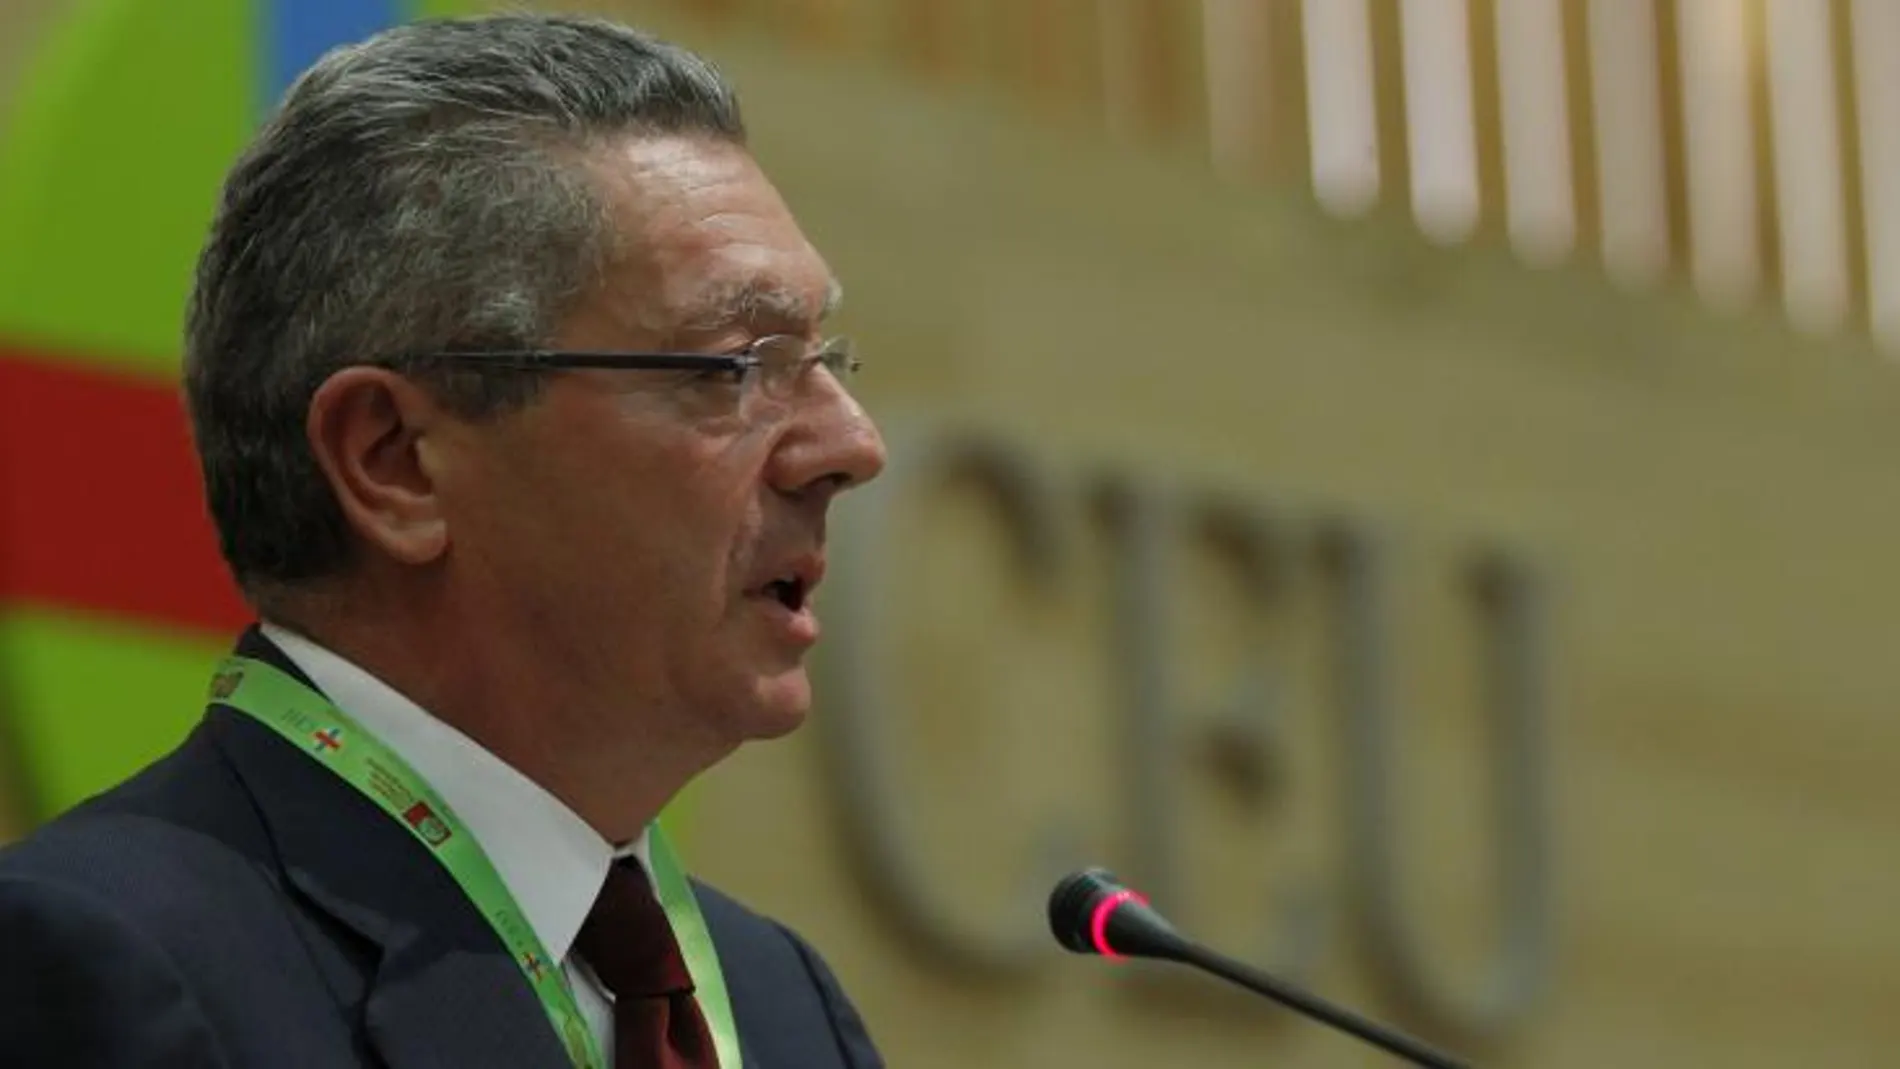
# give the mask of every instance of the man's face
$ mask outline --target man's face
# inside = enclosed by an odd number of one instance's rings
[[[829,371],[814,366],[782,401],[764,400],[727,378],[672,371],[588,371],[554,374],[543,398],[516,414],[470,425],[454,473],[450,554],[480,594],[474,601],[512,621],[535,648],[535,662],[564,673],[555,690],[590,707],[569,712],[599,721],[586,729],[604,745],[638,745],[657,731],[694,733],[718,746],[782,734],[800,724],[812,700],[804,660],[819,630],[810,592],[823,570],[827,510],[837,491],[877,475],[885,450],[874,424]],[[586,297],[557,340],[564,349],[728,353],[771,334],[818,341],[835,282],[769,181],[742,148],[703,138],[630,138],[599,155],[593,166],[614,212],[623,250],[600,292]]]

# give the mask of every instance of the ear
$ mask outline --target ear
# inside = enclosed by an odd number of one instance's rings
[[[306,434],[316,459],[329,482],[349,526],[371,546],[401,564],[420,565],[439,559],[449,546],[448,525],[429,458],[429,433],[446,417],[430,394],[403,376],[382,368],[350,367],[334,374],[317,389],[307,413]]]

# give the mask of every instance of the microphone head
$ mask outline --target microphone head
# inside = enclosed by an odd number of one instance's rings
[[[1125,887],[1111,871],[1097,867],[1076,872],[1060,880],[1049,895],[1048,913],[1052,934],[1063,947],[1078,954],[1096,954],[1111,958],[1128,957],[1175,958],[1186,945],[1170,924],[1151,908],[1146,897]]]

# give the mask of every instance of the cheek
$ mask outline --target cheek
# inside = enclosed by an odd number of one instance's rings
[[[701,436],[683,434],[647,437],[640,448],[620,451],[621,463],[573,460],[559,476],[562,523],[585,534],[580,540],[587,562],[620,598],[665,602],[665,613],[655,613],[663,627],[682,618],[709,620],[723,614],[745,580],[745,548],[753,543],[759,527],[756,478],[747,478],[742,452]],[[622,610],[633,616],[643,611],[637,603]]]
[[[559,400],[489,441],[481,468],[464,489],[481,503],[476,525],[482,539],[513,558],[507,570],[520,580],[539,585],[543,596],[578,602],[552,611],[588,615],[619,630],[654,625],[661,632],[691,618],[709,622],[725,614],[746,579],[750,552],[763,528],[761,459],[770,443],[745,433],[627,410],[638,399],[592,397]]]
[[[651,550],[665,555],[674,565],[669,574],[676,595],[693,600],[710,620],[725,617],[739,605],[766,528],[757,464],[749,463],[747,451],[736,447],[718,451],[704,450],[676,458],[681,465],[666,484],[667,490],[648,496],[653,511]]]
[[[628,525],[621,511],[624,495],[612,468],[598,462],[586,463],[587,452],[574,450],[574,439],[546,420],[491,427],[479,450],[453,472],[451,537],[466,562],[486,573],[479,580],[505,585],[508,598],[537,601],[571,598],[587,584],[590,571],[598,578],[601,567],[626,551],[615,542]]]

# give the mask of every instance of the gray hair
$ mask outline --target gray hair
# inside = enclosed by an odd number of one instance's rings
[[[251,596],[337,572],[349,561],[350,543],[340,509],[312,455],[304,429],[310,399],[323,381],[343,366],[412,352],[542,346],[616,253],[617,235],[583,161],[589,150],[618,135],[701,134],[743,145],[746,134],[733,91],[709,64],[687,51],[610,22],[575,17],[506,15],[408,24],[328,54],[301,77],[231,171],[198,266],[186,329],[185,392],[210,507],[227,563]],[[476,419],[526,404],[537,395],[532,377],[479,374],[433,383],[460,412]]]

